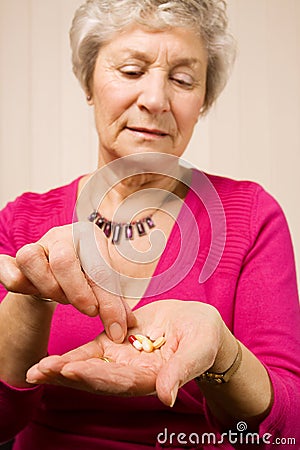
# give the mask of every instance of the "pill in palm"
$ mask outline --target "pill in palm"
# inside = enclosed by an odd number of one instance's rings
[[[128,337],[128,341],[138,350],[141,351],[143,348],[143,346],[141,342],[137,339],[135,335],[131,335]]]
[[[147,336],[145,336],[141,334],[136,334],[134,335],[137,340],[141,343],[142,343],[143,339]]]
[[[143,341],[142,339],[142,347],[145,352],[149,353],[153,352],[154,348],[153,349],[153,344],[150,339],[147,338],[147,337],[144,337]]]
[[[153,340],[146,336],[141,334],[134,334],[136,335],[131,335],[128,337],[128,341],[139,351],[143,350],[148,353],[150,353],[160,348],[165,344],[166,340],[165,336],[160,336],[154,340],[153,338]]]
[[[165,337],[163,336],[161,336],[157,338],[153,343],[154,350],[155,349],[159,349],[166,341]]]

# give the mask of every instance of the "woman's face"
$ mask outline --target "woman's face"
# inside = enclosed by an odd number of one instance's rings
[[[117,158],[139,152],[159,152],[181,156],[188,144],[205,98],[207,61],[207,53],[200,38],[191,30],[180,28],[172,28],[166,31],[151,31],[141,26],[134,26],[121,33],[100,49],[94,71],[92,85],[92,103],[95,109],[95,119],[100,142],[99,166]]]

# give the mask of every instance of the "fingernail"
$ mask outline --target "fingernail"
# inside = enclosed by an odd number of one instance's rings
[[[61,369],[60,374],[66,377],[70,377],[74,376],[74,372],[73,372],[69,370],[62,370]]]
[[[92,305],[88,307],[84,310],[84,312],[85,314],[92,317],[97,315],[98,314],[98,310],[97,306],[93,305]]]
[[[171,408],[173,407],[176,400],[177,395],[178,391],[178,388],[179,384],[177,383],[173,388],[171,391],[171,402],[170,406]]]
[[[62,370],[60,372],[61,375],[67,378],[76,379],[77,377],[77,375],[69,368],[62,368]]]
[[[123,330],[120,324],[116,322],[112,323],[109,328],[109,333],[113,341],[118,342],[123,342],[124,338],[124,335]]]
[[[26,382],[30,384],[36,384],[39,382],[35,379],[30,379],[26,378]]]
[[[153,341],[154,341],[158,338],[162,336],[164,336],[164,331],[162,329],[158,329],[156,330],[152,330],[148,337]]]

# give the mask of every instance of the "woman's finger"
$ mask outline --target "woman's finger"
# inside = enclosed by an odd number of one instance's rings
[[[57,227],[48,231],[36,245],[39,249],[39,254],[44,259],[39,261],[41,265],[43,261],[43,266],[38,273],[37,266],[32,266],[28,275],[38,288],[42,285],[43,296],[51,298],[62,303],[70,303],[81,312],[90,316],[94,316],[98,314],[98,307],[97,300],[84,274],[74,246],[72,230],[72,224],[67,226]]]
[[[110,339],[118,343],[122,343],[127,333],[127,326],[131,326],[134,322],[134,315],[130,314],[122,298],[120,282],[118,273],[112,267],[107,245],[99,228],[90,223],[78,222],[73,225],[73,234],[76,250],[87,280],[94,294],[97,301],[100,316],[106,332]],[[128,325],[127,319],[131,322]]]
[[[65,363],[62,356],[57,355],[53,355],[43,359],[38,363],[33,366],[27,371],[26,380],[29,383],[40,383],[45,382],[52,376],[56,377],[56,374],[59,374]]]
[[[49,298],[62,302],[67,302],[64,294],[52,272],[43,246],[38,243],[32,243],[24,246],[16,253],[16,263],[19,269],[22,273],[31,283],[42,297]]]
[[[68,301],[72,305],[81,312],[90,316],[94,316],[98,314],[99,310],[97,300],[82,270],[80,262],[75,252],[74,246],[72,241],[58,240],[53,243],[49,249],[49,266],[52,273]]]
[[[7,255],[0,255],[0,283],[5,287],[7,291],[29,295],[38,295],[39,291],[24,274],[20,269],[17,264],[15,258]]]
[[[53,369],[54,370],[46,368],[41,369],[39,364],[34,365],[28,370],[26,378],[27,383],[32,384],[49,384],[70,387],[85,389],[85,385],[80,385],[71,380],[66,379],[59,371],[63,368],[64,364],[60,356],[48,357],[51,362]]]
[[[129,365],[125,366],[114,362],[108,363],[98,358],[85,361],[80,361],[66,364],[60,372],[65,378],[83,383],[87,388],[93,392],[102,393],[109,395],[120,395],[124,396],[147,395],[155,392],[155,374],[149,370]]]
[[[137,319],[134,313],[133,312],[125,299],[122,299],[124,306],[126,314],[127,320],[127,326],[128,328],[132,328],[137,326]]]
[[[100,339],[96,338],[96,339],[81,346],[68,352],[63,355],[51,355],[46,357],[42,359],[36,364],[30,368],[27,372],[27,380],[29,383],[44,382],[49,379],[50,376],[54,377],[60,374],[60,372],[64,366],[66,364],[77,361],[83,361],[103,355],[103,347]]]
[[[97,301],[81,269],[79,261],[75,252],[71,231],[71,227],[63,227],[50,230],[39,242],[26,245],[19,250],[16,256],[16,263],[20,270],[36,289],[39,294],[43,297],[52,299],[61,303],[70,303],[80,311],[90,316],[95,316],[98,312],[98,306]]]

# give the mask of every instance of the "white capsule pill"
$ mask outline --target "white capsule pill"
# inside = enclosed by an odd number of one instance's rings
[[[130,335],[128,338],[129,342],[138,350],[141,351],[143,348],[142,344],[136,339],[135,335]]]
[[[142,342],[142,347],[144,351],[149,353],[153,352],[154,349],[153,346],[152,342],[146,337],[145,337]]]
[[[132,343],[132,344],[137,350],[142,351],[140,350],[144,349],[143,345],[137,340]]]

